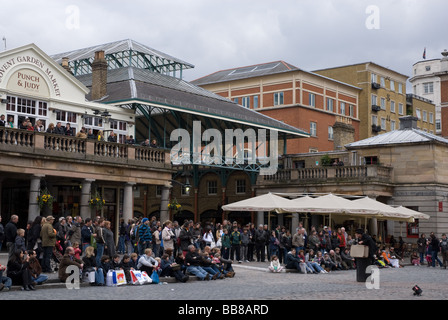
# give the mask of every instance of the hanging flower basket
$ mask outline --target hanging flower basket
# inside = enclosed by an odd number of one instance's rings
[[[182,207],[178,202],[176,198],[172,200],[168,205],[168,209],[170,209],[176,212],[181,210],[182,208]]]
[[[44,206],[50,208],[48,209],[52,210],[53,206],[54,197],[49,193],[48,189],[44,188],[46,189],[40,190],[40,194],[37,198],[37,201],[40,209],[41,211]]]
[[[101,210],[105,204],[105,201],[98,192],[94,192],[96,193],[90,197],[92,198],[89,200],[89,204],[90,208],[93,208],[97,210]]]

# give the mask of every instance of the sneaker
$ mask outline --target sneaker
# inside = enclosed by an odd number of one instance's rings
[[[237,262],[241,264],[243,262],[241,260]]]
[[[5,287],[6,286],[2,283],[0,283],[0,291],[2,291]]]

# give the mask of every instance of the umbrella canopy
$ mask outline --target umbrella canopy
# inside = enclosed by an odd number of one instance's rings
[[[291,206],[291,200],[270,193],[261,195],[233,203],[222,206],[223,211],[276,211],[278,212],[280,208],[284,208],[288,211]]]
[[[380,202],[368,197],[358,199],[351,201],[370,209],[379,211],[375,217],[380,220],[394,220],[401,221],[414,222],[414,218],[412,215],[396,211],[396,208]]]
[[[393,207],[393,209],[400,213],[409,215],[413,217],[415,219],[429,220],[430,218],[430,216],[426,214],[401,206],[398,207]]]

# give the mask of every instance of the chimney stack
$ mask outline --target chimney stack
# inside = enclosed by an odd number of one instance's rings
[[[418,118],[413,116],[405,116],[399,118],[400,122],[400,130],[406,130],[413,129],[417,129],[417,124]]]
[[[69,66],[69,58],[67,57],[63,57],[62,60],[61,66],[71,74],[73,74]]]
[[[107,92],[107,64],[104,51],[103,50],[95,52],[95,56],[91,66],[92,68],[92,77],[91,98],[93,100],[98,100],[106,96]]]

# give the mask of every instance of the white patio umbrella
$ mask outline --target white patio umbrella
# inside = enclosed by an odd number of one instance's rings
[[[414,218],[412,215],[402,212],[400,212],[393,207],[368,197],[365,197],[351,201],[367,208],[370,208],[379,212],[375,217],[379,220],[392,220],[399,221],[414,222]]]
[[[430,218],[430,216],[426,214],[401,206],[397,206],[399,207],[393,207],[393,209],[400,213],[409,215],[413,217],[414,219],[429,220]]]
[[[266,194],[262,195],[243,200],[233,203],[222,206],[223,211],[272,211],[281,212],[283,207],[288,211],[291,206],[291,200],[275,195],[271,193]]]

